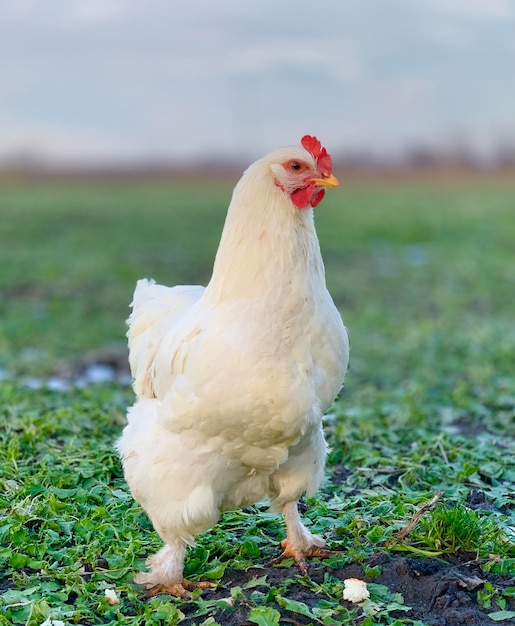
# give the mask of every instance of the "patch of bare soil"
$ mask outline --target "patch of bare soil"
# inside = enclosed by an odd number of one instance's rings
[[[497,588],[502,589],[515,584],[515,579],[507,579],[494,574],[485,574],[477,561],[468,559],[468,555],[438,559],[396,556],[391,557],[384,553],[376,553],[369,558],[368,566],[381,565],[381,574],[373,578],[365,577],[363,568],[355,563],[341,568],[328,570],[333,576],[342,580],[349,578],[359,578],[367,581],[386,585],[392,593],[402,593],[405,605],[411,607],[411,611],[399,613],[398,618],[406,617],[421,621],[428,626],[490,626],[494,623],[487,613],[495,609],[485,609],[477,602],[477,594],[487,579]],[[271,568],[242,571],[227,571],[218,590],[205,595],[205,599],[226,598],[231,587],[243,585],[252,578],[266,575],[268,586],[279,587],[284,580],[293,578],[299,573],[296,568]],[[253,626],[245,619],[250,607],[239,601],[232,607],[219,610],[214,617],[218,623],[227,626]],[[321,596],[300,584],[288,586],[287,599],[300,601],[311,607],[316,606]],[[307,625],[313,622],[307,617],[282,611],[285,624]],[[310,569],[310,576],[315,582],[323,583],[325,570],[323,563],[312,563]],[[199,621],[187,617],[181,624],[192,626]],[[515,600],[508,601],[507,610],[515,610]],[[515,621],[503,620],[503,626],[513,626]],[[267,587],[258,588],[261,592],[267,592]],[[341,600],[349,607],[355,606]]]
[[[431,626],[484,626],[493,624],[487,613],[494,609],[486,610],[477,603],[477,593],[488,580],[497,587],[502,589],[513,584],[513,580],[506,580],[499,576],[490,574],[486,576],[477,561],[467,559],[468,554],[461,557],[449,557],[444,560],[437,559],[396,557],[392,559],[384,555],[373,555],[370,565],[385,560],[382,566],[382,574],[374,580],[388,586],[391,592],[398,592],[402,594],[406,605],[413,607],[408,617],[421,620]]]

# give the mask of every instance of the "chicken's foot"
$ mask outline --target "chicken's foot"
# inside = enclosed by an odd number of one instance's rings
[[[178,581],[167,585],[161,584],[154,586],[147,590],[142,599],[147,599],[158,595],[165,594],[184,599],[190,599],[192,590],[199,589],[203,590],[217,587],[215,583],[205,581],[195,582],[184,579],[182,581]]]
[[[336,553],[324,548],[325,543],[322,538],[311,533],[302,523],[298,510],[297,501],[286,503],[283,508],[283,513],[286,524],[287,536],[281,543],[283,553],[270,562],[271,565],[279,563],[288,558],[293,558],[298,567],[303,575],[307,575],[308,569],[307,558],[313,557],[326,558]]]
[[[336,553],[335,551],[331,551],[316,545],[312,545],[306,548],[301,549],[294,546],[286,538],[280,544],[283,549],[282,554],[270,561],[270,565],[280,564],[284,559],[293,558],[302,575],[308,575],[308,567],[307,558],[314,557],[323,558],[327,558]]]

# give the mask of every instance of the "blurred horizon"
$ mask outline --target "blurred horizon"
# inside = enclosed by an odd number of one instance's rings
[[[120,168],[183,170],[208,164],[243,165],[279,146],[296,144],[303,134],[317,134],[336,161],[354,165],[459,162],[493,166],[515,161],[515,4],[509,0],[365,0],[361,2],[330,0],[318,9],[296,2],[222,0],[216,4],[201,0],[158,0],[150,5],[140,0],[55,0],[51,5],[29,0],[5,0],[0,5],[0,168],[49,170]]]

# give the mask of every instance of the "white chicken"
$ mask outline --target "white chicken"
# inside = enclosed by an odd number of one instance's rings
[[[269,497],[272,509],[284,514],[287,533],[281,558],[293,557],[303,573],[307,572],[306,557],[327,555],[322,538],[311,533],[301,522],[296,503],[303,494],[313,495],[322,481],[327,448],[322,429],[322,417],[340,390],[348,364],[348,341],[346,329],[326,287],[323,263],[313,221],[313,208],[322,200],[324,189],[338,185],[326,150],[315,137],[304,136],[299,147],[279,149],[250,166],[234,189],[209,285],[166,287],[144,280],[137,281],[129,324],[130,363],[137,400],[127,413],[128,422],[117,445],[123,464],[125,477],[135,500],[143,506],[165,546],[147,561],[151,570],[135,578],[153,594],[163,592],[186,598],[192,588],[210,586],[183,580],[183,568],[187,545],[194,545],[194,537],[217,523],[221,511],[243,507]]]

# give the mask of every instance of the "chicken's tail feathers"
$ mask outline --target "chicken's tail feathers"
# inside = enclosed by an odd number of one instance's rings
[[[170,323],[180,316],[200,298],[206,289],[202,286],[192,285],[169,287],[157,284],[154,280],[140,279],[136,285],[131,304],[132,311],[127,321],[129,328],[127,334],[129,340],[150,326],[154,326],[164,318]]]
[[[153,390],[151,366],[161,339],[184,313],[201,297],[204,292],[205,288],[201,286],[176,286],[172,288],[157,284],[152,280],[142,279],[137,281],[131,305],[132,311],[127,321],[129,328],[127,334],[129,346],[129,361],[134,382],[134,388],[138,396],[149,398],[154,396]]]
[[[137,280],[135,289],[133,294],[133,298],[131,304],[130,303],[131,308],[135,308],[139,306],[143,301],[147,299],[149,288],[156,286],[155,280],[145,278]]]

